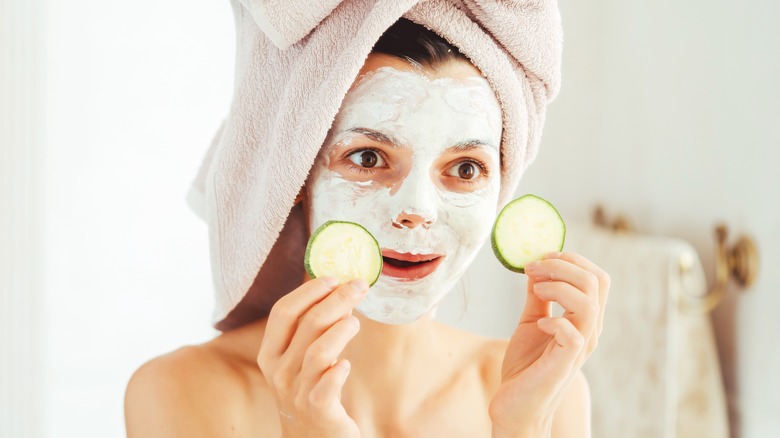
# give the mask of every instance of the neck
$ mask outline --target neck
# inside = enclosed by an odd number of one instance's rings
[[[358,311],[352,312],[360,320],[360,331],[346,347],[343,356],[353,362],[357,367],[351,374],[356,375],[366,373],[370,375],[377,373],[392,373],[397,371],[408,373],[408,365],[411,358],[428,357],[433,355],[437,345],[436,340],[435,322],[431,316],[427,315],[412,323],[406,324],[385,324],[367,318]],[[363,364],[368,365],[382,365],[378,367],[363,368]]]
[[[360,331],[347,346],[341,357],[349,360],[352,366],[343,394],[345,406],[352,401],[357,405],[359,399],[361,406],[353,406],[354,409],[371,409],[366,403],[367,399],[375,398],[379,394],[381,399],[375,401],[375,408],[383,409],[389,415],[403,417],[408,414],[404,410],[414,406],[424,398],[430,388],[437,384],[435,365],[442,354],[435,321],[428,315],[412,323],[400,325],[383,324],[372,320],[355,311],[355,316],[359,319],[361,326]]]

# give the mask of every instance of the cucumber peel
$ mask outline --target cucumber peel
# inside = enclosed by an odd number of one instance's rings
[[[328,221],[313,232],[308,242],[305,253],[304,265],[307,272],[311,278],[330,276],[335,278],[342,284],[357,278],[362,278],[371,286],[377,281],[381,272],[383,263],[380,247],[374,236],[362,226],[356,223],[343,221]]]
[[[498,260],[508,269],[515,272],[524,273],[524,269],[527,264],[540,259],[548,252],[562,251],[564,243],[566,229],[563,219],[553,205],[542,198],[531,194],[527,194],[508,203],[498,215],[493,227],[491,235],[491,245],[494,253]]]

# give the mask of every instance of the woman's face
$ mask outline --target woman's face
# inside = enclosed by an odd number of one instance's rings
[[[412,322],[430,312],[456,283],[489,235],[495,215],[499,194],[502,117],[500,107],[489,85],[476,68],[464,61],[453,62],[433,71],[413,66],[407,62],[387,55],[372,54],[344,100],[307,183],[307,192],[310,226],[312,230],[329,220],[345,220],[361,224],[373,234],[379,243],[385,260],[382,275],[356,310],[379,322],[398,324]]]

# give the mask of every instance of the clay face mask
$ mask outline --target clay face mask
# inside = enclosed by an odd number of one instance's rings
[[[347,95],[309,178],[310,226],[315,229],[328,220],[346,220],[362,224],[376,237],[385,257],[382,275],[356,309],[371,319],[386,323],[400,324],[414,321],[430,312],[458,281],[489,234],[497,208],[500,174],[501,109],[487,81],[480,76],[430,78],[417,71],[382,67],[365,75]]]

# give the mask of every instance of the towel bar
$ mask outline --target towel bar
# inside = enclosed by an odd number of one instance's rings
[[[593,220],[595,224],[600,227],[609,229],[620,233],[633,231],[633,228],[630,222],[626,216],[620,215],[616,216],[614,220],[608,221],[603,207],[599,205],[595,208]]]
[[[758,253],[753,240],[747,236],[740,236],[735,244],[729,248],[726,242],[728,230],[725,224],[720,224],[715,227],[715,235],[717,243],[715,265],[715,283],[706,294],[700,297],[694,297],[688,296],[689,300],[682,302],[684,310],[699,313],[707,313],[713,310],[722,300],[725,295],[729,279],[733,277],[743,289],[751,287],[755,280],[758,268]],[[690,261],[680,260],[680,269],[684,272],[691,268]]]
[[[700,313],[707,313],[712,311],[721,301],[725,295],[729,280],[733,277],[741,288],[750,288],[754,282],[758,269],[758,253],[754,241],[748,236],[740,236],[734,245],[729,247],[726,242],[728,230],[725,224],[719,224],[714,229],[717,245],[715,263],[715,283],[704,295],[698,296],[687,295],[686,300],[681,300],[680,304],[685,311]],[[630,221],[624,216],[618,215],[612,221],[608,220],[603,207],[599,205],[595,208],[593,219],[595,224],[600,227],[610,229],[616,232],[628,232],[633,231]],[[679,264],[681,272],[685,272],[691,269],[693,261],[686,255],[681,257]]]

